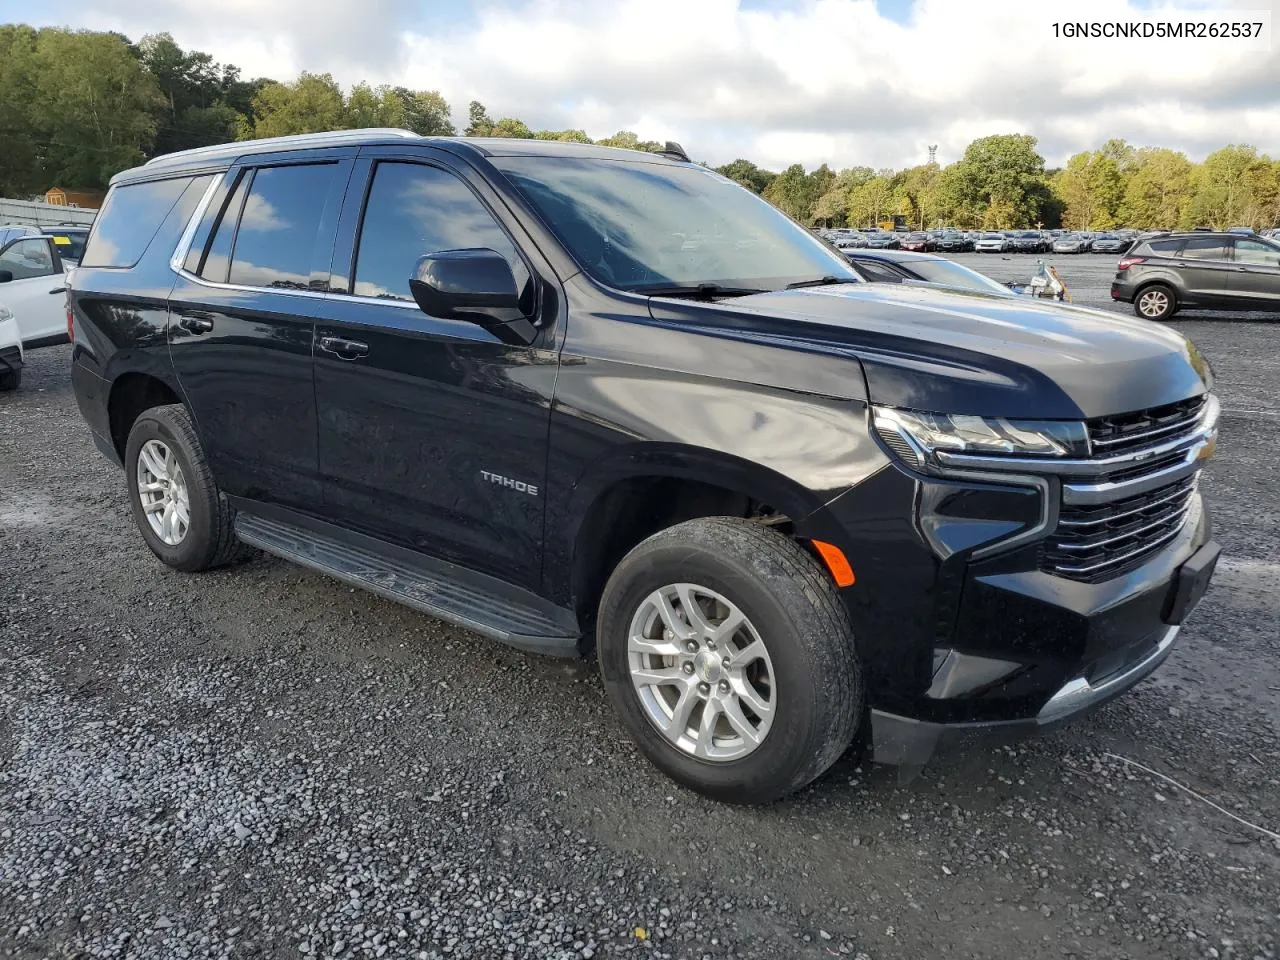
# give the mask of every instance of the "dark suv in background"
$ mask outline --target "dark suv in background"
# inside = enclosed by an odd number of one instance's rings
[[[1218,554],[1196,480],[1215,442],[1218,411],[1209,369],[1182,335],[1139,321],[998,294],[861,281],[843,257],[750,191],[692,162],[672,143],[662,155],[540,140],[425,138],[403,131],[361,130],[217,146],[160,158],[116,176],[70,286],[75,394],[97,447],[123,469],[137,531],[161,562],[188,572],[230,563],[251,545],[526,650],[561,656],[595,653],[608,697],[639,748],[672,778],[715,797],[741,802],[770,801],[815,779],[860,736],[880,761],[920,765],[948,738],[1044,728],[1095,706],[1144,678],[1170,653],[1180,624],[1205,590]]]
[[[1151,320],[1165,320],[1182,308],[1246,311],[1251,310],[1280,311],[1280,243],[1262,237],[1197,231],[1189,233],[1166,234],[1138,241],[1120,260],[1111,287],[1111,298],[1133,304],[1136,315]]]

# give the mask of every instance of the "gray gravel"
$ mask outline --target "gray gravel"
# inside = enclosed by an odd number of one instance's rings
[[[610,716],[590,668],[526,656],[272,558],[194,577],[159,566],[131,527],[121,476],[91,448],[67,381],[68,347],[32,351],[23,390],[0,398],[0,957],[708,957],[1275,958],[1280,950],[1280,845],[1117,759],[1125,756],[1176,778],[1246,820],[1280,831],[1280,514],[1273,476],[1280,439],[1280,373],[1274,324],[1192,319],[1178,324],[1212,359],[1227,411],[1219,455],[1205,482],[1227,558],[1169,662],[1138,689],[1064,731],[1011,746],[950,755],[910,782],[851,756],[799,797],[763,810],[719,806],[671,785],[641,760]],[[1063,258],[1066,273],[1078,295],[1089,289],[1087,258]],[[1029,275],[1030,257],[1006,277],[978,258],[999,280]]]

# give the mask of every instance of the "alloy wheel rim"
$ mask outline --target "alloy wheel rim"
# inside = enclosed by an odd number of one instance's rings
[[[1157,316],[1163,313],[1167,306],[1167,296],[1159,291],[1148,291],[1141,296],[1139,306],[1144,315],[1149,316]]]
[[[190,499],[184,474],[174,452],[163,441],[152,439],[143,444],[138,456],[136,484],[144,515],[153,533],[166,545],[177,546],[184,540],[190,525]]]
[[[709,588],[687,582],[663,586],[646,597],[633,616],[628,635],[628,662],[631,681],[648,719],[671,744],[699,760],[722,763],[743,758],[760,747],[769,733],[777,706],[775,675],[767,648],[749,619],[733,602]]]

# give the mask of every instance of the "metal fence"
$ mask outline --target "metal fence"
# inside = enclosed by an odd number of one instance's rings
[[[74,224],[87,226],[92,223],[98,211],[83,208],[51,204],[42,202],[0,198],[0,225],[9,224],[24,224],[44,227],[49,226]]]

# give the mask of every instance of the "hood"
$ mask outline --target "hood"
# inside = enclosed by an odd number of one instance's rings
[[[1127,316],[1033,299],[909,285],[843,284],[753,295],[709,304],[665,299],[650,301],[656,318],[737,328],[741,335],[765,336],[803,344],[803,348],[844,353],[861,361],[871,400],[879,404],[950,413],[1073,420],[1138,410],[1184,399],[1208,390],[1212,378],[1207,364],[1189,340],[1166,327]]]

